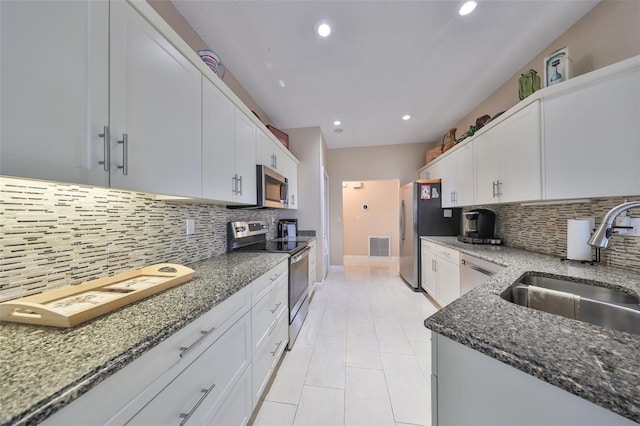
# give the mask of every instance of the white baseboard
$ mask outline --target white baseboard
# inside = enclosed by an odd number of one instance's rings
[[[399,262],[399,257],[395,256],[390,257],[368,256],[343,255],[343,261],[345,264],[362,263],[378,263],[382,262],[389,263],[395,263]]]

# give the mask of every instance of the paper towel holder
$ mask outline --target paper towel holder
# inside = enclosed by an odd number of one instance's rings
[[[597,247],[595,249],[595,255],[593,259],[591,260],[579,260],[569,259],[565,257],[560,257],[560,261],[570,260],[568,261],[578,261],[583,264],[588,263],[593,266],[595,263],[599,263],[601,260],[601,249]]]
[[[588,263],[592,265],[600,262],[601,258],[600,248],[596,246],[595,255],[594,257],[593,250],[594,247],[587,243],[595,231],[595,218],[591,217],[582,217],[567,220],[567,256],[559,258],[562,261],[569,260],[578,261],[583,264]]]

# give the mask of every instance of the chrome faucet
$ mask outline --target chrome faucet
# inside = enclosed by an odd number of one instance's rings
[[[626,202],[613,207],[604,217],[602,222],[591,237],[588,242],[589,245],[600,248],[607,248],[610,239],[613,233],[613,223],[616,217],[621,213],[630,209],[640,207],[640,201],[634,201],[630,202]]]

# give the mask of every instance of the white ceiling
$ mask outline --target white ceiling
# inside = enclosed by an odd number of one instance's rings
[[[330,148],[381,145],[439,141],[444,133],[514,75],[534,57],[597,4],[599,0],[480,0],[475,12],[466,18],[456,14],[462,0],[345,0],[339,1],[285,0],[171,0],[176,7],[265,112],[277,127],[281,129],[320,126]],[[334,32],[325,40],[317,36],[313,28],[322,19],[330,21]],[[341,120],[343,133],[334,132],[334,120]],[[405,122],[400,118],[408,112],[414,118]],[[486,111],[490,116],[500,111]]]

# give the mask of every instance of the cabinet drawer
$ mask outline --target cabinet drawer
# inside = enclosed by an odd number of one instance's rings
[[[446,247],[439,245],[437,245],[436,250],[439,257],[449,260],[455,263],[459,263],[459,260],[460,256],[459,251]]]
[[[252,310],[252,329],[253,355],[255,355],[266,341],[271,330],[276,324],[277,320],[288,307],[288,276],[282,275],[276,282],[271,291],[256,303]]]
[[[231,390],[233,386],[250,364],[250,315],[246,314],[213,344],[127,423],[133,425],[137,424],[144,425],[176,424],[182,422],[186,424],[198,424],[215,413]]]
[[[252,284],[252,305],[255,305],[271,288],[271,287],[278,278],[284,274],[288,274],[288,260],[285,260],[267,272],[256,279]]]
[[[243,426],[247,424],[251,416],[253,408],[252,399],[252,386],[251,382],[252,376],[252,368],[247,368],[233,388],[226,399],[223,404],[211,420],[205,423],[212,425],[238,425]]]
[[[288,315],[284,312],[278,319],[276,326],[272,329],[272,333],[253,360],[253,406],[255,407],[266,386],[281,355],[286,348],[288,341]]]
[[[432,242],[424,240],[421,240],[421,249],[424,251],[430,252],[431,253],[436,254],[437,250],[436,248],[438,245]]]

